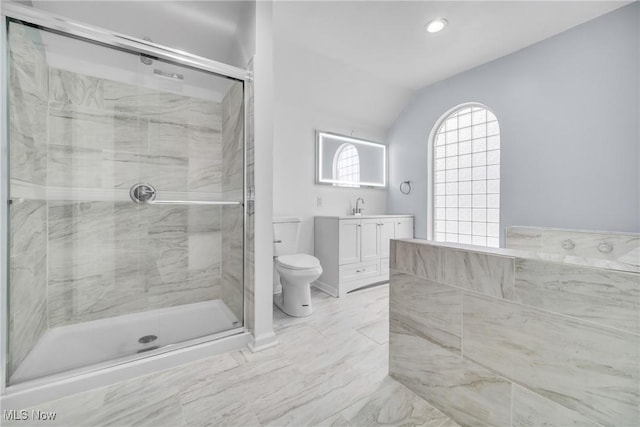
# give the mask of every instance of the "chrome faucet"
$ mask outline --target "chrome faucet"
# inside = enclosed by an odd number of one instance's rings
[[[356,215],[361,215],[362,213],[363,208],[360,208],[359,206],[359,202],[362,201],[362,205],[366,204],[365,203],[364,199],[360,197],[356,199],[356,206],[353,210],[353,214]]]

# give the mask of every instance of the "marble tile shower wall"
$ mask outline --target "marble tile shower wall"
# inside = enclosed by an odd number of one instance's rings
[[[243,85],[239,83],[234,83],[221,102],[222,120],[222,181],[221,186],[224,197],[228,200],[242,200],[243,196],[244,176],[244,154]],[[243,310],[243,298],[244,286],[243,275],[246,274],[243,263],[244,255],[243,251],[245,236],[243,221],[244,216],[242,207],[234,206],[223,206],[221,211],[222,231],[222,281],[221,294],[222,298],[237,318],[242,318]]]
[[[509,257],[508,252],[416,241],[393,241],[391,259],[390,310],[390,374],[461,425],[528,426],[534,425],[635,426],[640,423],[640,274],[522,257],[520,253]]]
[[[49,74],[49,141],[48,186],[95,192],[116,190],[114,201],[49,201],[49,209],[49,326],[56,326],[141,311],[219,298],[221,249],[220,208],[215,206],[138,206],[127,199],[126,192],[136,182],[149,182],[161,192],[212,194],[215,198],[221,191],[221,130],[220,105],[216,103],[95,78],[52,68]]]
[[[537,227],[512,226],[506,228],[506,248],[525,250],[541,253],[581,257],[592,259],[599,259],[611,261],[630,266],[640,267],[640,233],[608,233],[582,230],[560,229]]]
[[[216,198],[222,197],[222,130],[221,103],[138,87],[49,67],[36,30],[13,23],[9,30],[10,54],[11,196],[15,201],[11,207],[10,350],[10,371],[14,370],[47,328],[135,312],[218,298],[222,297],[222,213],[218,206],[137,206],[128,199],[128,189],[136,182],[149,182],[161,191],[170,191],[179,197]],[[242,224],[241,210],[237,219]]]
[[[11,24],[8,31],[9,53],[9,75],[10,119],[9,136],[12,142],[10,153],[10,174],[15,182],[33,186],[46,184],[47,147],[47,130],[48,68],[38,31],[21,25]],[[47,328],[47,206],[44,200],[24,200],[10,205],[9,210],[11,218],[9,234],[10,244],[9,281],[20,286],[11,286],[9,292],[9,306],[17,308],[9,311],[9,338],[8,369],[11,374],[29,352]]]

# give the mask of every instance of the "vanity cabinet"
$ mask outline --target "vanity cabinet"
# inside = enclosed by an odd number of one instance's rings
[[[376,219],[347,219],[338,222],[338,237],[338,253],[340,265],[368,261],[376,261],[381,257],[379,221]]]
[[[313,284],[318,288],[333,296],[341,297],[350,291],[371,284],[388,281],[389,273],[390,240],[396,238],[413,238],[413,217],[408,215],[365,215],[361,216],[321,216],[315,217],[315,256],[319,259],[323,269],[323,275]]]

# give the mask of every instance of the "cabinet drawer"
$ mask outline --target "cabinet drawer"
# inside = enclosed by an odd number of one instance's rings
[[[379,262],[372,262],[370,263],[362,263],[349,265],[345,265],[340,267],[339,276],[339,281],[343,282],[359,280],[379,276]]]

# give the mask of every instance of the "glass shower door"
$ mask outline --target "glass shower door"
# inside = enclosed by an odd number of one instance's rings
[[[139,239],[140,251],[139,269],[145,279],[148,309],[155,311],[158,323],[167,322],[164,335],[149,333],[157,338],[147,344],[142,350],[175,342],[211,335],[242,325],[243,314],[244,152],[243,83],[210,75],[201,75],[189,69],[154,59],[143,58],[139,65],[142,76],[152,68],[154,76],[161,84],[160,89],[144,89],[136,101],[139,119],[147,133],[147,145],[141,151],[138,182],[131,183],[129,194],[146,229]],[[181,318],[181,327],[177,329],[171,325],[174,316]]]
[[[101,367],[130,358],[157,353],[174,344],[209,339],[243,325],[244,130],[242,82],[171,63],[61,35],[11,20],[8,27],[10,192],[9,327],[9,384],[13,384],[50,375]],[[141,183],[155,189],[154,200],[135,202],[130,190]]]

